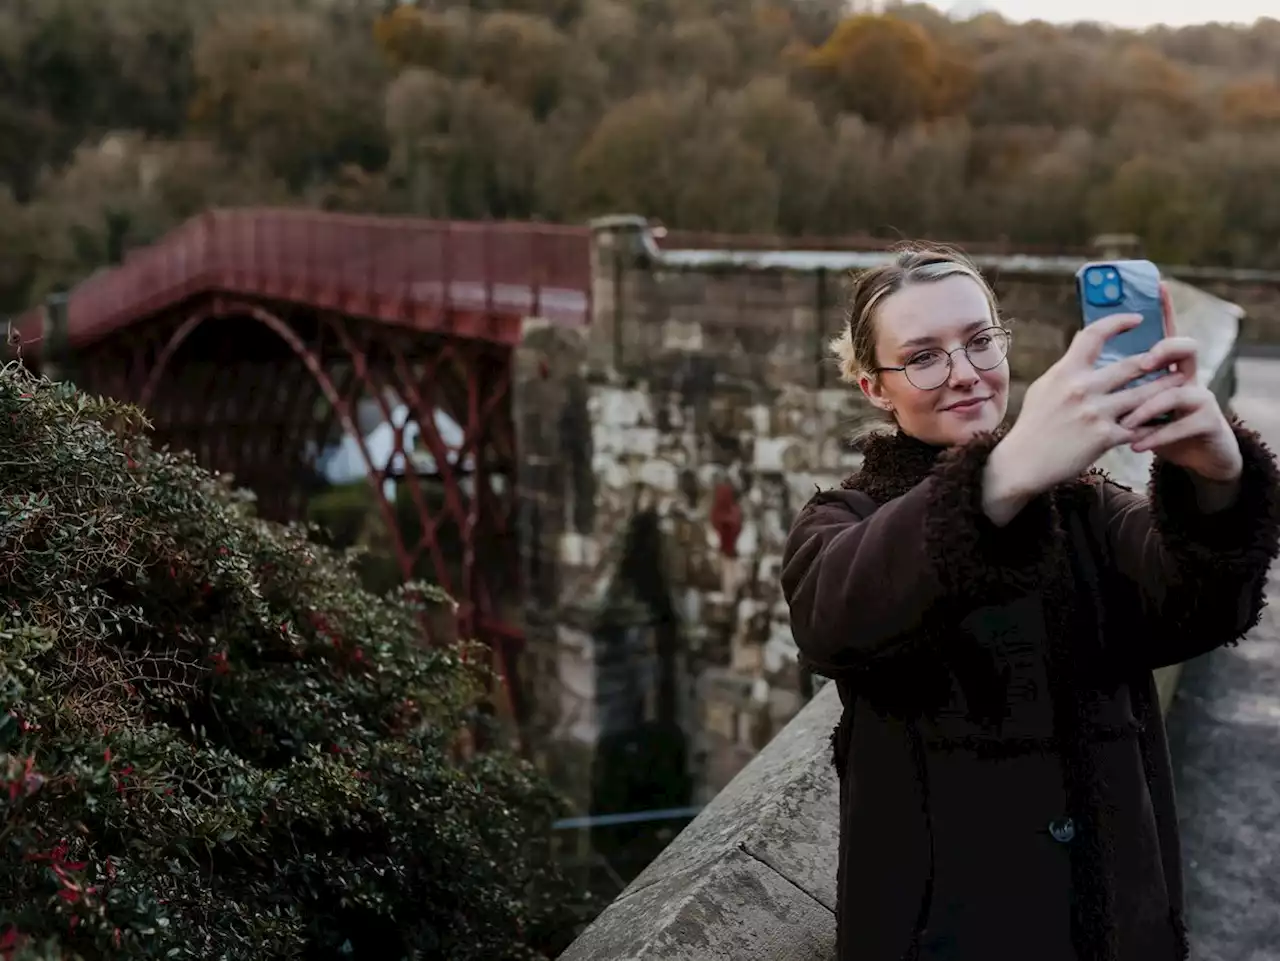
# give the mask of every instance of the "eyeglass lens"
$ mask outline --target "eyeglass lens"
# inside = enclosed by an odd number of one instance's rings
[[[907,363],[905,372],[911,383],[919,389],[928,390],[941,386],[950,376],[954,353],[935,348],[916,353]],[[997,328],[980,331],[962,348],[969,362],[976,370],[983,371],[992,369],[1000,364],[1007,354],[1009,339],[1007,331]]]

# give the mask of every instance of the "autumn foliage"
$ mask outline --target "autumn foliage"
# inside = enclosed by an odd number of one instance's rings
[[[918,236],[1056,249],[1083,246],[1098,233],[1137,233],[1155,258],[1207,265],[1280,267],[1280,20],[1134,32],[1089,25],[1012,24],[992,14],[952,19],[923,4],[895,3],[872,15],[839,0],[480,0],[436,2],[270,0],[11,0],[0,17],[0,309],[16,311],[212,205],[298,204],[365,212],[576,222],[603,213],[636,212],[682,229],[818,235]],[[1149,198],[1167,184],[1177,192],[1166,207]]]
[[[256,519],[251,501],[183,456],[154,451],[137,410],[94,399],[9,366],[0,371],[0,583],[0,959],[418,958],[545,958],[574,928],[544,844],[560,804],[530,767],[501,752],[473,754],[458,745],[486,679],[464,661],[467,648],[427,649],[420,644],[420,619],[448,602],[427,587],[410,584],[383,598],[366,593],[345,559],[317,546],[303,530]]]
[[[840,21],[830,36],[806,58],[805,63],[816,81],[817,90],[826,93],[840,109],[892,130],[958,113],[968,99],[972,79],[967,65],[941,47],[920,24],[890,16],[862,14]]]

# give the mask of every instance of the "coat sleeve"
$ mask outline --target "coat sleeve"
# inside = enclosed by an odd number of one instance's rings
[[[982,509],[983,471],[997,438],[983,434],[966,445],[946,452],[928,477],[905,494],[878,507],[864,494],[843,490],[818,492],[797,515],[784,547],[781,582],[790,613],[792,632],[803,662],[815,671],[829,676],[915,651],[929,632],[922,629],[940,605],[953,603],[972,608],[1009,594],[1029,590],[1037,581],[1060,529],[1050,497],[1037,498],[1003,529],[991,524]]]
[[[1110,562],[1136,613],[1137,624],[1129,632],[1139,666],[1152,669],[1178,663],[1239,639],[1257,622],[1264,604],[1267,573],[1280,543],[1280,477],[1274,456],[1257,434],[1237,422],[1232,424],[1243,454],[1244,466],[1237,501],[1226,510],[1206,515],[1198,507],[1191,480],[1184,469],[1158,462],[1153,466],[1147,498],[1108,481],[1103,484],[1103,512]]]

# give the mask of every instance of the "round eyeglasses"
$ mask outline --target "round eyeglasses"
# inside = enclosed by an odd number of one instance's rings
[[[902,371],[910,383],[919,390],[937,390],[950,379],[954,353],[963,351],[972,367],[979,371],[991,370],[999,365],[1007,355],[1011,337],[1010,332],[1001,327],[994,326],[977,332],[961,347],[948,351],[938,348],[927,348],[914,353],[903,366],[876,368],[876,372],[885,371]]]

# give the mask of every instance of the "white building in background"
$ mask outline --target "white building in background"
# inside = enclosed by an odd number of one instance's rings
[[[381,407],[374,398],[362,398],[355,413],[356,426],[364,438],[364,444],[374,468],[392,474],[384,483],[384,494],[390,500],[394,500],[396,481],[392,478],[409,470],[433,476],[439,472],[437,462],[422,440],[420,424],[412,420],[408,407],[393,393],[386,398],[392,420],[386,421]],[[344,433],[340,442],[322,450],[316,460],[318,470],[328,482],[337,485],[350,483],[363,479],[367,472],[358,439]],[[457,451],[463,443],[466,431],[448,414],[437,407],[433,413],[436,429],[449,452],[448,463],[457,466]],[[404,444],[411,466],[404,464],[405,456],[396,451],[396,434],[401,431],[404,435]],[[462,464],[463,471],[469,474],[474,465],[474,458],[469,454]],[[469,493],[469,476],[459,481],[464,491]]]

